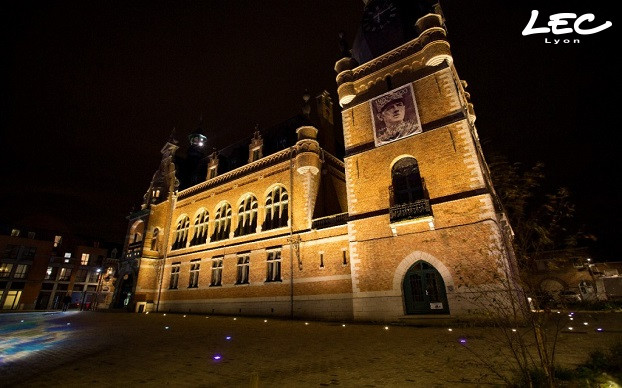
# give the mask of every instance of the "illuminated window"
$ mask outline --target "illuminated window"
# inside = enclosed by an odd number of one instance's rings
[[[171,273],[169,285],[169,289],[176,289],[178,288],[178,284],[180,268],[180,263],[173,263],[171,267]]]
[[[257,199],[252,195],[247,195],[241,202],[238,209],[238,223],[237,228],[235,232],[235,236],[239,236],[249,234],[256,232],[257,224],[257,212],[258,206]]]
[[[190,221],[189,216],[185,215],[178,220],[177,225],[175,232],[174,238],[174,242],[171,249],[178,249],[185,248],[187,245],[188,236]]]
[[[281,250],[281,249],[268,251],[267,262],[267,275],[266,282],[281,281]]]
[[[12,229],[11,234],[12,237],[19,237],[20,233],[20,230],[18,229]]]
[[[211,241],[218,241],[229,238],[231,226],[231,206],[226,202],[222,204],[216,211],[214,222],[214,231],[211,238]]]
[[[58,247],[62,242],[62,236],[57,235],[57,236],[54,237],[54,247]]]
[[[222,281],[223,259],[222,257],[214,257],[216,258],[212,258],[212,270],[210,286],[220,286]]]
[[[289,217],[288,216],[288,196],[287,192],[283,186],[277,185],[271,190],[266,199],[266,215],[262,230],[267,230],[287,226]]]
[[[71,254],[70,252],[66,252],[64,255],[64,258],[71,258]]]
[[[151,250],[156,251],[158,251],[158,247],[159,239],[158,241],[159,235],[159,229],[157,228],[156,227],[153,231],[151,243]]]
[[[17,279],[25,279],[27,275],[29,265],[28,267],[28,265],[20,264],[16,266],[16,269],[14,274],[13,277]]]
[[[60,269],[59,274],[58,280],[61,281],[66,281],[70,280],[72,269],[70,268],[64,268],[64,267]]]
[[[205,209],[201,209],[195,217],[194,226],[193,237],[190,243],[191,246],[203,244],[207,243],[208,233],[209,213]]]
[[[6,263],[0,263],[0,278],[8,278],[10,275],[13,265],[14,264]]]
[[[236,284],[249,284],[249,267],[250,255],[238,256],[237,269],[237,275]]]
[[[46,273],[45,278],[44,276],[45,280],[55,280],[58,272],[58,267],[48,267]]]
[[[81,258],[81,265],[88,265],[89,261],[89,258],[90,254],[86,253],[82,253]]]
[[[190,271],[189,284],[189,288],[194,288],[198,287],[199,274],[200,266],[200,259],[196,259],[198,260],[192,260],[190,263]]]
[[[6,296],[2,309],[18,309],[19,307],[19,302],[21,295],[22,290],[8,290],[10,291],[6,292]],[[0,299],[2,295],[0,293]]]

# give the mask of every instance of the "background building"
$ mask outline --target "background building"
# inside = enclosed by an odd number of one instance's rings
[[[21,227],[4,227],[0,236],[0,294],[0,306],[6,310],[39,310],[62,309],[63,299],[67,295],[71,296],[70,308],[90,309],[96,306],[106,307],[112,297],[117,269],[116,247],[101,247],[99,242],[85,241],[64,233],[63,234],[19,226]]]

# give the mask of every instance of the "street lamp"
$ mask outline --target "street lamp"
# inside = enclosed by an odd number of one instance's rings
[[[101,273],[102,269],[101,268],[97,268],[96,272],[98,275],[99,276],[98,283],[96,290],[96,295],[95,300],[93,304],[93,310],[96,310],[99,302],[99,296],[103,277]]]

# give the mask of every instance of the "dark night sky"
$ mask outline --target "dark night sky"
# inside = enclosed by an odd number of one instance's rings
[[[359,0],[319,0],[308,2],[272,0],[260,2],[240,1],[25,2],[0,6],[2,19],[2,70],[0,223],[63,224],[74,232],[113,241],[123,240],[128,212],[140,201],[160,160],[159,152],[174,126],[182,144],[202,115],[209,135],[217,146],[251,134],[256,122],[265,129],[299,112],[305,88],[315,95],[325,89],[335,95],[334,63],[340,54],[336,35],[342,29],[352,41],[364,4]],[[476,124],[485,149],[525,163],[545,161],[550,185],[569,187],[578,205],[579,219],[600,238],[599,245],[610,258],[620,252],[614,244],[621,232],[620,183],[614,133],[620,126],[614,118],[614,102],[618,102],[618,69],[613,56],[619,46],[617,21],[612,6],[603,3],[526,1],[509,3],[496,0],[441,1],[458,74],[467,81],[478,119]],[[540,11],[538,26],[544,25],[548,15],[560,12],[595,13],[594,26],[610,20],[614,27],[593,35],[521,35],[533,8]],[[580,44],[545,44],[545,39],[580,38]]]

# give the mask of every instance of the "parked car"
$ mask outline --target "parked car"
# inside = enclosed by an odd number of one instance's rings
[[[559,295],[559,301],[563,303],[578,303],[582,301],[582,297],[581,296],[578,292],[570,290],[564,290],[559,292],[558,297]]]

